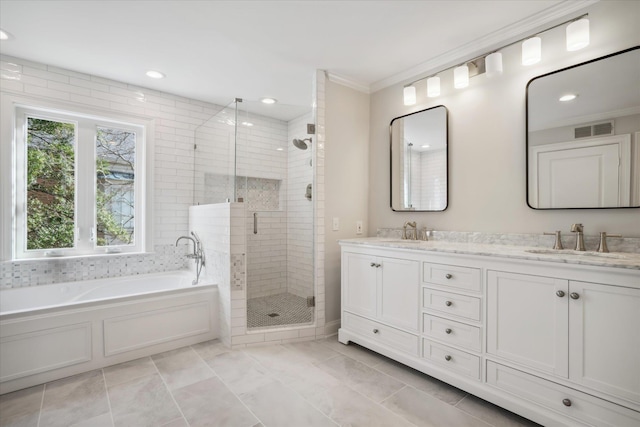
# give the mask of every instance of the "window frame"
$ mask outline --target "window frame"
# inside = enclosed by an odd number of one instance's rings
[[[143,253],[152,247],[151,231],[152,221],[150,209],[152,198],[152,163],[153,118],[125,115],[88,108],[73,107],[63,103],[20,99],[2,94],[2,143],[0,147],[0,169],[2,173],[2,183],[0,187],[0,196],[3,206],[0,212],[1,235],[12,237],[0,239],[0,259],[7,260],[64,258],[81,256]],[[74,247],[55,249],[26,249],[26,175],[27,171],[26,158],[27,149],[26,138],[27,116],[69,123],[76,123],[75,146],[75,212]],[[97,246],[97,239],[90,240],[90,229],[96,230],[96,138],[98,127],[107,127],[136,132],[136,152],[134,190],[135,209],[134,220],[134,243],[130,245]]]

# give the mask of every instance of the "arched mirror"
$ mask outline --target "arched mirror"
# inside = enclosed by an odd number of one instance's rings
[[[640,207],[640,47],[630,49],[534,78],[527,84],[527,203],[533,209],[603,208]]]
[[[391,208],[395,211],[442,211],[447,208],[448,200],[448,152],[447,109],[443,106],[439,106],[395,118],[391,121],[390,128],[391,154]]]

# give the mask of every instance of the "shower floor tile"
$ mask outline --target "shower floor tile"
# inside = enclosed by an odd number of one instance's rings
[[[255,328],[294,324],[309,323],[313,322],[313,307],[307,307],[307,302],[306,298],[287,293],[283,293],[277,295],[247,299],[247,324],[248,328]]]

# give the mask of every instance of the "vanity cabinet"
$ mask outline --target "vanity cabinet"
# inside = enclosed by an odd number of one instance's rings
[[[342,242],[342,321],[338,340],[345,344],[352,341],[547,426],[640,426],[640,268],[626,268],[560,263],[487,255],[483,245],[481,255],[446,253],[409,246],[398,248]]]

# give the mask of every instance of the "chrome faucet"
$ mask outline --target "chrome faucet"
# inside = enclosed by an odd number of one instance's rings
[[[571,228],[571,232],[577,233],[576,238],[575,251],[585,251],[584,241],[583,228],[584,230],[583,224],[579,223],[575,224],[572,224]]]
[[[412,221],[414,222],[405,222],[403,226],[403,232],[402,239],[407,240],[417,240],[417,225],[416,221]],[[412,227],[412,229],[410,232],[410,237],[407,233],[407,227]]]
[[[187,254],[187,258],[194,259],[196,264],[196,279],[192,282],[192,286],[198,284],[202,268],[205,264],[205,259],[203,250],[202,243],[195,232],[191,231],[191,235],[194,237],[186,236],[181,236],[177,238],[175,245],[177,247],[180,240],[185,239],[190,240],[193,244],[193,254]]]

